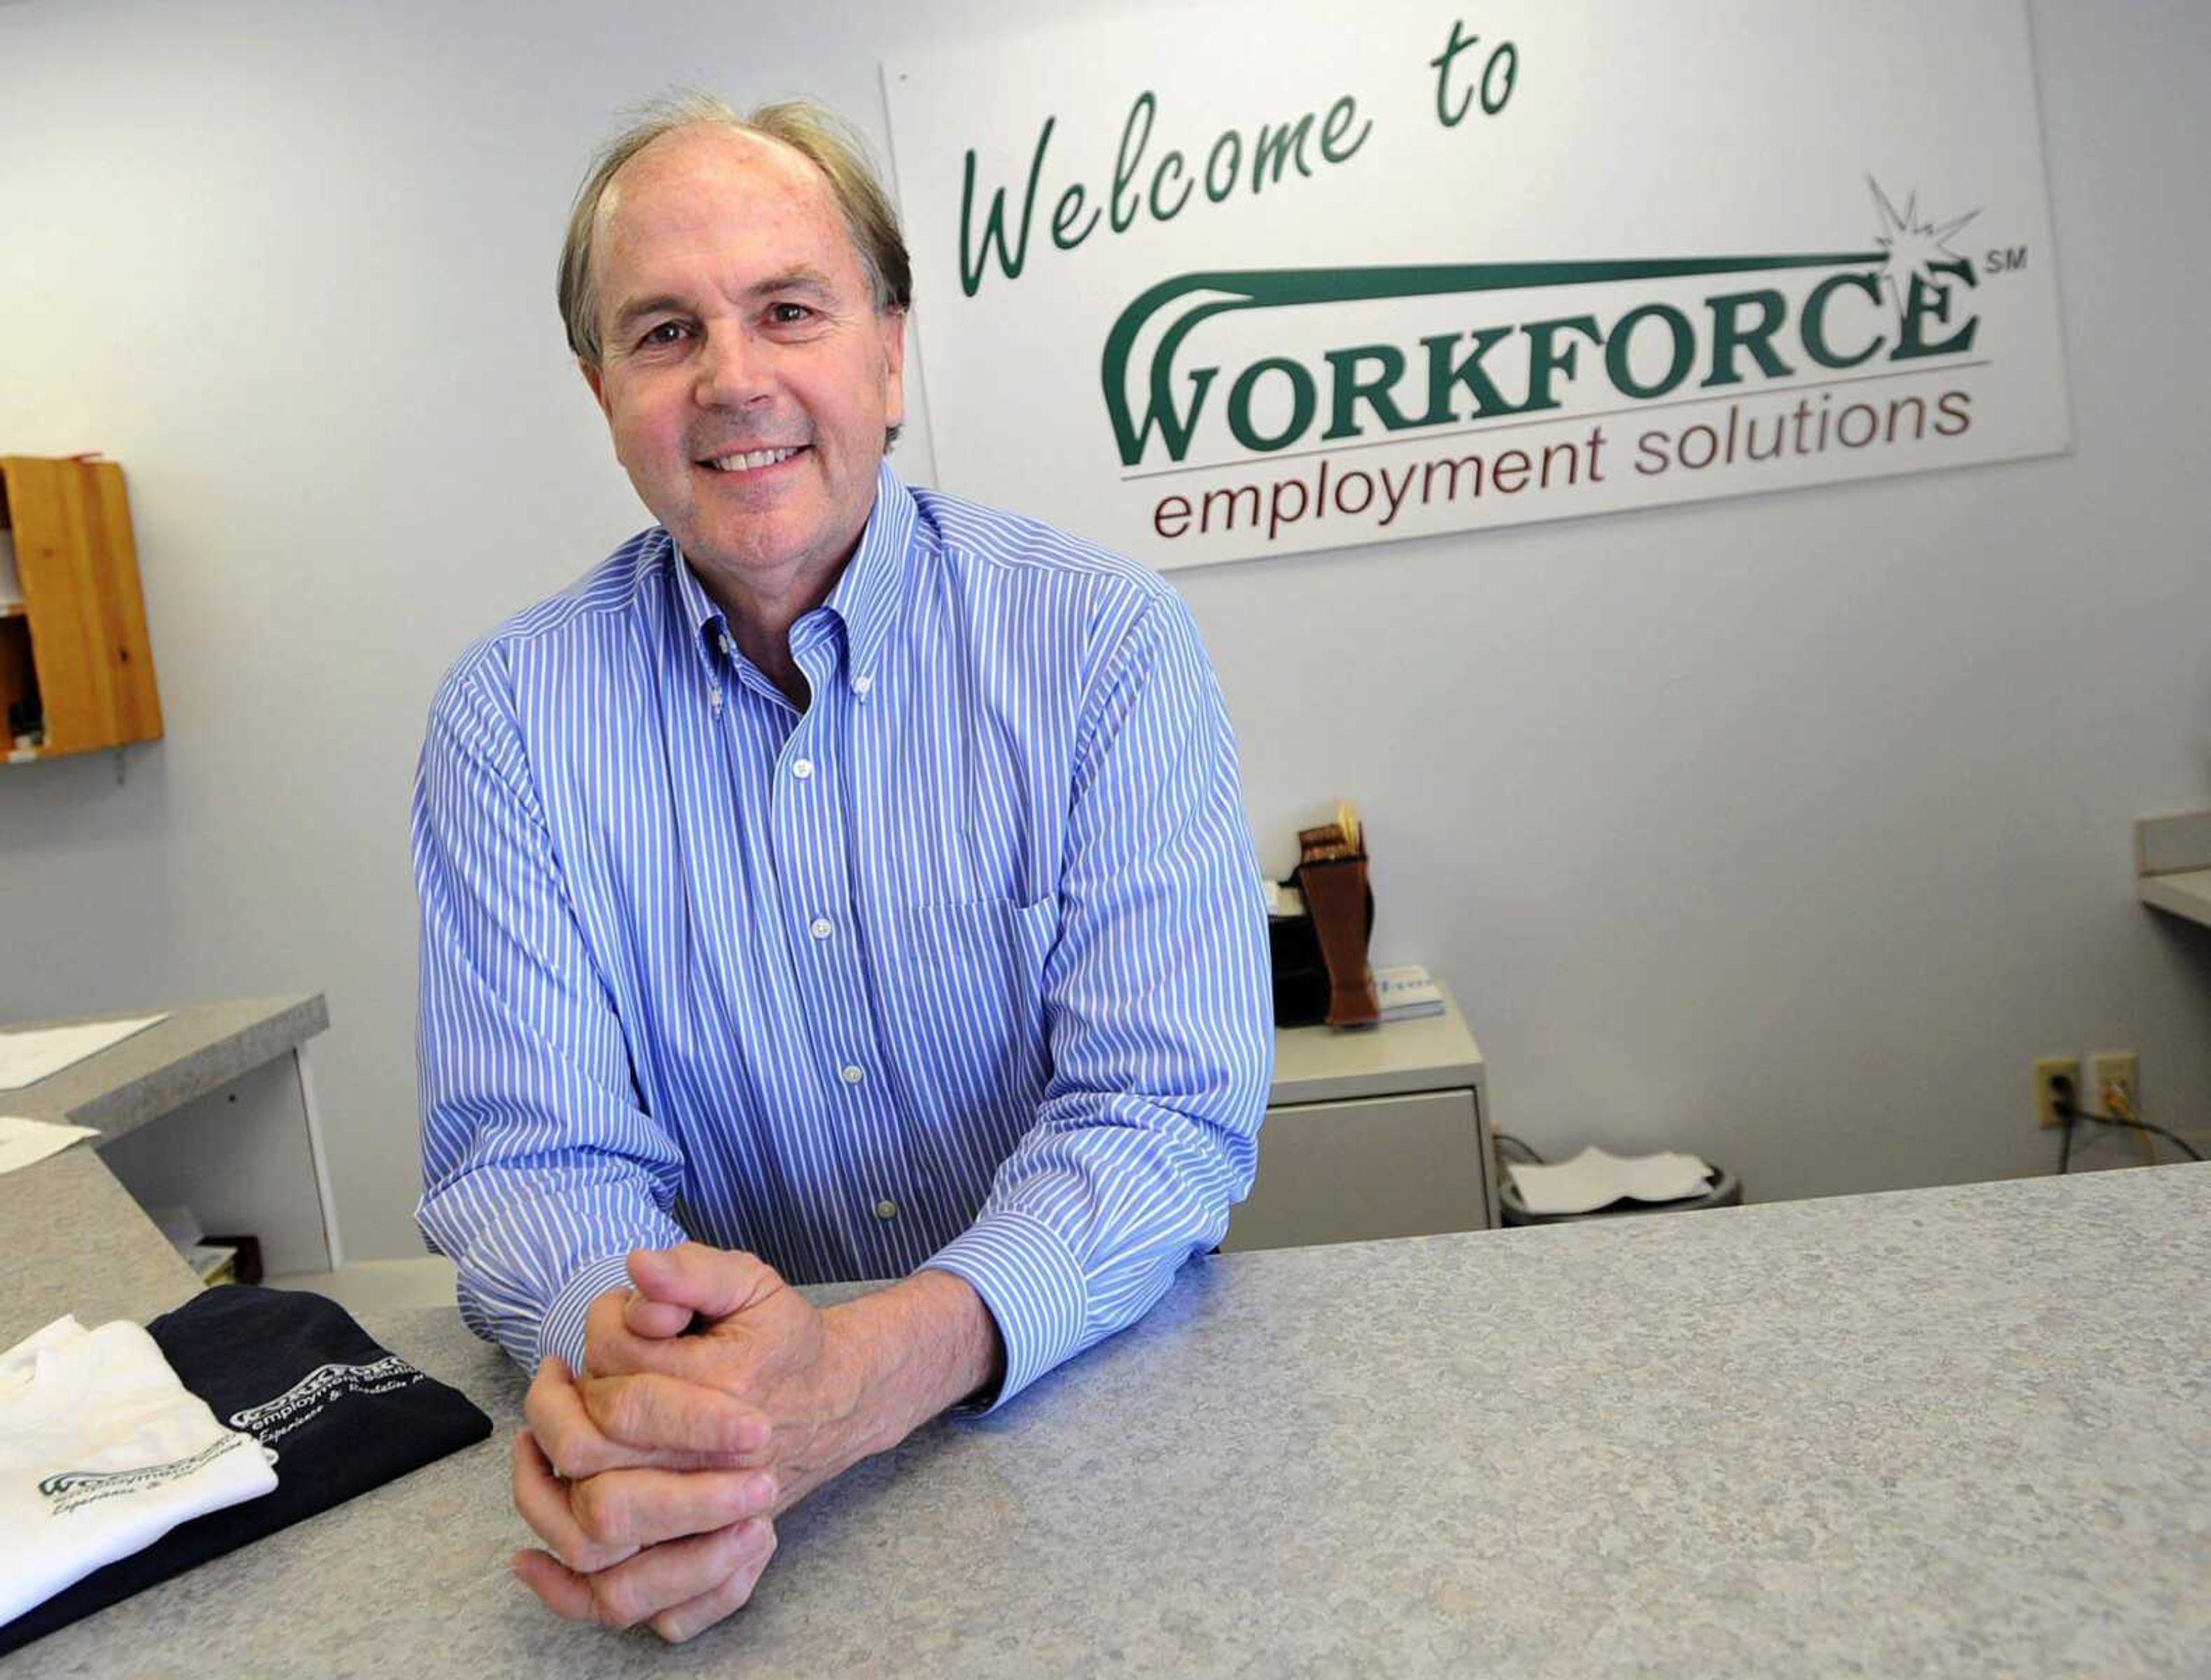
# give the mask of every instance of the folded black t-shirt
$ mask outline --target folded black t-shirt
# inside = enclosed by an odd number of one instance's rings
[[[104,1567],[0,1628],[0,1655],[152,1586],[488,1437],[491,1421],[460,1392],[428,1377],[374,1342],[341,1306],[316,1295],[228,1284],[205,1291],[185,1307],[153,1321],[147,1328],[185,1387],[205,1400],[221,1424],[254,1435],[273,1455],[278,1486],[270,1493],[183,1523],[142,1550]]]

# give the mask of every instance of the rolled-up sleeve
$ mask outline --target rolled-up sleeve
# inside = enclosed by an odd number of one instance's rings
[[[412,804],[412,850],[421,906],[419,1058],[424,1191],[416,1219],[433,1247],[457,1262],[463,1321],[529,1368],[548,1353],[581,1368],[585,1310],[597,1294],[621,1283],[628,1250],[670,1245],[685,1234],[670,1212],[681,1179],[679,1146],[641,1107],[615,1007],[595,967],[559,871],[512,709],[501,696],[495,650],[480,650],[445,680],[433,707]]]
[[[1217,683],[1186,607],[1159,585],[1096,667],[1077,741],[1057,941],[1045,966],[1045,1002],[1052,1066],[1033,1126],[999,1169],[976,1222],[927,1262],[969,1281],[993,1315],[1006,1349],[1005,1381],[987,1405],[1001,1406],[1047,1370],[1138,1319],[1166,1290],[1182,1264],[1217,1244],[1252,1182],[1274,1048],[1264,904],[1239,786],[1234,742]]]

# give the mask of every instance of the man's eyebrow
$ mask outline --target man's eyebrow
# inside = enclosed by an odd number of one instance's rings
[[[748,288],[748,294],[755,297],[795,291],[822,295],[833,292],[834,287],[830,276],[821,270],[809,266],[800,266],[767,277]]]
[[[616,313],[613,324],[615,331],[619,334],[637,321],[649,316],[662,313],[681,314],[687,312],[687,306],[683,300],[672,295],[663,294],[635,300],[623,305]]]

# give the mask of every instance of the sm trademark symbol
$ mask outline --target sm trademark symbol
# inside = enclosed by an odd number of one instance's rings
[[[1991,275],[2025,270],[2028,263],[2028,247],[2022,246],[2011,247],[1991,247],[1985,252],[1983,265],[1985,272]]]

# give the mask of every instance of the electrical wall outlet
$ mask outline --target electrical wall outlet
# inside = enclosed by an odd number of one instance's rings
[[[2096,1052],[2089,1058],[2089,1083],[2082,1099],[2096,1112],[2115,1119],[2141,1119],[2137,1058],[2133,1052]]]
[[[2033,1089],[2037,1124],[2046,1129],[2062,1125],[2059,1095],[2061,1081],[2069,1085],[2072,1101],[2076,1108],[2083,1106],[2081,1060],[2076,1057],[2048,1057],[2037,1059],[2033,1064]]]

